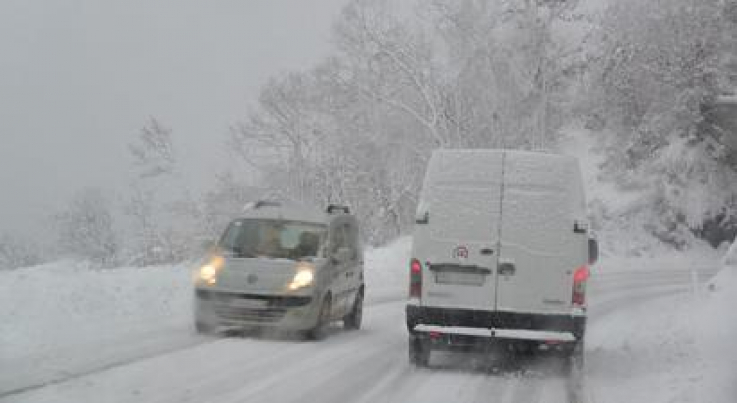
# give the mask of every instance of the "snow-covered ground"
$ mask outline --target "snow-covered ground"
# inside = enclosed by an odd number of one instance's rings
[[[91,270],[84,265],[68,261],[16,270],[0,272],[0,369],[0,392],[59,379],[124,360],[139,358],[161,350],[162,345],[172,348],[192,343],[192,336],[185,325],[190,316],[191,296],[190,274],[188,268],[180,266]]]
[[[10,390],[67,378],[74,375],[203,342],[204,338],[193,334],[191,329],[192,265],[149,267],[127,267],[103,270],[92,270],[85,265],[69,261],[54,263],[11,271],[0,271],[0,395]],[[409,259],[409,237],[398,240],[389,247],[366,252],[366,265],[373,269],[366,271],[367,303],[401,299],[406,289],[404,267]]]
[[[587,342],[587,371],[590,390],[594,393],[596,402],[737,402],[737,330],[734,309],[737,304],[737,268],[726,268],[714,279],[715,289],[701,288],[663,298],[659,298],[613,311],[591,328]]]
[[[366,252],[368,295],[364,330],[344,333],[336,328],[330,338],[320,343],[273,339],[200,337],[190,329],[191,288],[189,267],[125,268],[97,271],[66,262],[0,273],[0,401],[16,402],[239,401],[321,401],[325,402],[370,401],[488,401],[491,395],[502,401],[568,401],[567,382],[545,362],[530,362],[525,373],[479,371],[474,357],[446,355],[434,358],[434,369],[416,371],[407,364],[403,307],[409,240],[404,238],[389,246]],[[737,268],[721,271],[711,292],[702,284],[693,292],[689,259],[676,255],[661,259],[651,257],[623,270],[615,270],[622,262],[605,261],[595,270],[590,291],[592,309],[587,346],[587,366],[584,396],[595,402],[734,402],[737,395],[737,351],[732,340],[737,340],[737,324],[731,311],[737,303]],[[697,267],[717,267],[718,261],[702,257]]]

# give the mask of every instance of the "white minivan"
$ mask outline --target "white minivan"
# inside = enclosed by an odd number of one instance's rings
[[[270,201],[259,201],[250,205],[242,214],[228,225],[218,243],[203,260],[196,270],[194,292],[194,324],[198,333],[211,333],[223,328],[233,328],[296,332],[301,333],[312,339],[320,339],[324,337],[331,322],[341,319],[346,329],[357,329],[361,326],[364,289],[363,256],[359,235],[358,221],[346,206],[330,205],[324,212],[307,206]]]
[[[590,238],[581,176],[577,160],[572,157],[545,153],[505,150],[475,150],[437,150],[430,158],[417,211],[410,266],[410,288],[405,317],[409,332],[409,358],[414,365],[427,366],[432,350],[501,345],[514,349],[553,349],[561,351],[581,364],[586,318],[585,286],[589,275],[589,265],[595,262],[598,252],[597,242]]]

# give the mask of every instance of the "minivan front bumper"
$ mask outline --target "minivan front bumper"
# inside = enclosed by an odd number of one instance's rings
[[[195,292],[195,320],[211,328],[228,327],[253,328],[278,328],[279,330],[292,331],[306,330],[314,327],[317,322],[320,307],[315,298],[308,295],[270,295],[220,291],[197,288]]]

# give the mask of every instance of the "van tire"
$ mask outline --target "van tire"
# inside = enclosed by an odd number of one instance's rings
[[[316,324],[313,328],[306,331],[305,335],[308,340],[318,341],[322,340],[326,337],[328,328],[331,321],[330,315],[331,313],[331,302],[329,294],[324,299],[320,307],[318,319]]]
[[[429,347],[420,337],[410,335],[408,344],[409,362],[416,367],[429,367],[429,360],[431,351]]]
[[[583,371],[584,366],[585,362],[584,355],[584,340],[582,339],[575,342],[571,348],[569,349],[565,358],[566,360],[566,367],[569,373],[569,374],[580,373]]]
[[[362,321],[363,301],[363,287],[358,293],[357,293],[350,313],[343,317],[343,321],[344,327],[346,330],[356,330],[360,329]]]

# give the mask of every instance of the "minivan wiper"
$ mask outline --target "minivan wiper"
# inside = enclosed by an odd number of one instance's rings
[[[231,247],[230,250],[236,258],[253,258],[257,257],[256,255],[250,252],[246,251],[242,248],[238,247]]]

